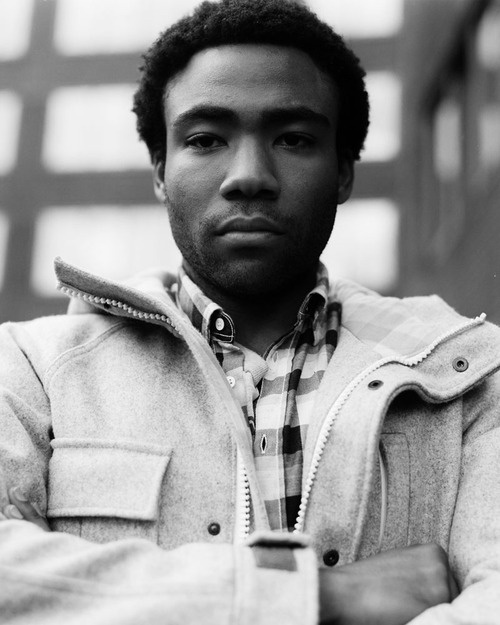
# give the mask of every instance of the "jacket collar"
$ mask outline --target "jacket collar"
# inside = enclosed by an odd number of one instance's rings
[[[342,306],[342,324],[340,338],[348,332],[352,339],[351,352],[354,344],[358,345],[363,361],[371,362],[398,363],[411,368],[423,362],[445,343],[484,323],[484,314],[472,320],[461,316],[437,296],[400,299],[382,296],[351,281],[338,280],[333,283],[330,298],[339,301]],[[125,282],[115,282],[95,276],[72,266],[57,258],[55,265],[60,290],[73,297],[68,312],[74,314],[85,312],[100,312],[139,319],[163,325],[178,337],[191,330],[191,326],[185,316],[178,310],[169,293],[178,277],[162,270],[152,270],[144,272]]]

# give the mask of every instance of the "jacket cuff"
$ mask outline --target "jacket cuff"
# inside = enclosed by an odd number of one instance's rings
[[[238,568],[240,574],[237,585],[236,605],[240,606],[237,622],[246,625],[275,625],[280,622],[289,625],[317,625],[319,612],[318,567],[315,553],[309,546],[308,538],[299,534],[259,532],[252,535],[246,542],[246,547],[239,552],[244,560]]]

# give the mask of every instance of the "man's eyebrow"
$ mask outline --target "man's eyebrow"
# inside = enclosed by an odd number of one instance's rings
[[[291,106],[289,107],[280,107],[271,109],[263,113],[263,118],[270,123],[292,123],[298,121],[308,121],[327,127],[331,127],[331,122],[327,116],[312,109],[306,106]]]
[[[299,121],[309,121],[327,127],[331,127],[331,122],[327,116],[312,109],[306,106],[287,106],[285,107],[278,107],[265,110],[261,113],[262,120],[267,123],[291,123]],[[238,120],[238,114],[233,110],[225,107],[213,105],[197,105],[179,114],[174,120],[172,124],[173,130],[195,122],[202,121],[232,122]]]
[[[200,121],[233,121],[237,119],[237,114],[233,111],[225,107],[210,105],[205,105],[196,105],[180,114],[173,120],[172,127],[175,129],[193,123]]]

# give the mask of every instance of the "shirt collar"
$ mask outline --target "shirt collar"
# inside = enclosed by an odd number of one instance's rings
[[[295,327],[299,330],[303,329],[306,324],[312,323],[313,329],[321,313],[325,311],[328,300],[329,286],[329,278],[327,270],[323,263],[319,262],[317,274],[316,285],[306,296],[299,310]]]
[[[214,340],[226,343],[233,343],[235,338],[235,327],[232,318],[217,304],[207,297],[197,285],[190,278],[181,266],[178,273],[178,286],[175,296],[177,306],[187,315],[191,323],[210,344]],[[319,263],[316,286],[306,295],[299,309],[295,329],[300,331],[310,324],[315,325],[321,313],[325,310],[328,300],[329,284],[328,271],[323,264]]]
[[[233,343],[235,336],[235,331],[234,324],[230,316],[225,313],[220,306],[207,297],[197,285],[191,280],[182,267],[178,271],[178,286],[176,294],[176,304],[188,317],[193,326],[199,331],[209,343],[214,339],[229,343]]]

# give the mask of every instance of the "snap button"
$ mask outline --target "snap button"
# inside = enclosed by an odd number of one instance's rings
[[[452,364],[454,369],[458,372],[463,372],[467,370],[469,366],[469,364],[467,360],[463,357],[459,357],[455,359],[454,359]]]
[[[208,527],[208,532],[213,536],[215,536],[219,534],[221,529],[219,524],[214,522],[215,523],[211,523]]]
[[[379,388],[383,385],[383,381],[379,380],[373,380],[369,382],[368,387],[369,389],[374,390]]]
[[[224,320],[220,317],[219,317],[216,319],[215,326],[218,331],[222,331],[223,330],[225,325]]]
[[[232,376],[227,376],[227,380],[231,388],[234,388],[236,382],[234,377]]]
[[[333,549],[334,550],[329,550],[324,553],[323,557],[323,561],[325,565],[330,566],[334,566],[338,563],[339,559],[339,553],[337,550]]]

